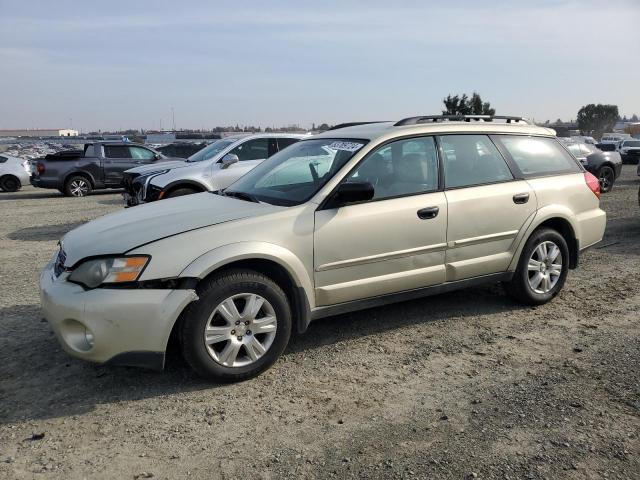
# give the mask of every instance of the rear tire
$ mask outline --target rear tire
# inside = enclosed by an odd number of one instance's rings
[[[273,280],[253,270],[230,270],[206,279],[197,289],[199,299],[189,305],[183,314],[179,336],[183,357],[197,373],[204,378],[220,382],[233,382],[245,380],[256,376],[270,368],[280,356],[288,343],[291,332],[291,309],[285,293]]]
[[[18,191],[21,187],[21,183],[19,179],[12,175],[4,175],[0,180],[0,189],[6,192],[14,192]]]
[[[80,175],[75,175],[68,178],[65,184],[64,193],[66,196],[75,197],[82,197],[86,196],[90,194],[92,190],[92,186],[90,181],[84,176]]]
[[[511,281],[504,284],[505,291],[513,298],[526,305],[540,305],[548,302],[558,294],[564,285],[568,272],[570,259],[568,246],[563,236],[555,230],[548,228],[541,228],[533,232],[527,241],[521,253],[517,268]]]
[[[191,188],[185,188],[179,188],[170,192],[165,198],[171,198],[199,193],[200,192],[196,190]]]
[[[597,177],[600,184],[600,189],[602,193],[607,193],[611,191],[613,187],[615,180],[615,174],[614,169],[606,165],[601,167],[598,171]]]

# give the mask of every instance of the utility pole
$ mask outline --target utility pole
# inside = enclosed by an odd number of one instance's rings
[[[175,133],[176,129],[175,122],[174,107],[171,107],[172,117],[172,129]]]

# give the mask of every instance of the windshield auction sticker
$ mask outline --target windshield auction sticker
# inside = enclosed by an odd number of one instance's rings
[[[352,142],[337,141],[332,143],[327,147],[336,150],[343,150],[351,152],[355,152],[361,148],[363,144]]]

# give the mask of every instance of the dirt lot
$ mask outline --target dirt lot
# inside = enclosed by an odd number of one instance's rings
[[[324,320],[313,324],[306,335],[293,339],[286,354],[267,374],[242,384],[220,386],[208,384],[195,377],[177,355],[172,355],[165,373],[92,365],[70,358],[61,349],[38,311],[37,276],[54,251],[58,238],[78,224],[122,207],[119,194],[98,194],[85,199],[66,199],[53,192],[29,187],[16,194],[0,194],[0,478],[287,478],[310,477],[421,478],[640,478],[640,213],[636,197],[639,183],[632,166],[626,166],[623,176],[602,203],[609,215],[606,238],[601,246],[584,254],[580,269],[571,272],[565,289],[553,303],[537,308],[523,308],[503,296],[500,286],[483,287]]]

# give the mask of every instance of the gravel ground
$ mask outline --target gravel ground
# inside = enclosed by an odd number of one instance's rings
[[[165,373],[94,365],[70,358],[61,350],[47,324],[40,319],[36,282],[39,273],[55,249],[58,238],[76,225],[122,207],[119,194],[97,194],[85,199],[66,199],[54,192],[27,187],[17,194],[0,193],[0,328],[0,478],[272,478],[325,477],[406,478],[640,478],[640,214],[636,198],[639,183],[632,166],[626,166],[622,177],[602,202],[610,217],[604,243],[584,254],[580,269],[571,272],[562,294],[549,305],[525,309],[506,298],[497,284],[328,319],[312,324],[306,335],[293,338],[286,353],[271,371],[249,382],[223,386],[208,384],[195,377],[176,353],[170,356]]]

